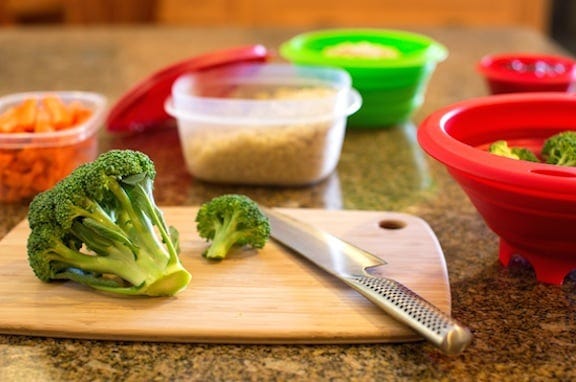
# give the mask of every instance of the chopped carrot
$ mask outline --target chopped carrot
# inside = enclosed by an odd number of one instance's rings
[[[0,114],[0,133],[35,132],[46,132],[71,128],[85,122],[92,114],[92,110],[85,106],[80,101],[73,101],[68,104],[64,103],[57,95],[48,95],[39,101],[33,98],[25,100],[19,104],[9,108]]]
[[[11,164],[14,159],[14,156],[7,150],[0,150],[0,169],[5,167],[9,168]]]
[[[82,123],[88,119],[92,115],[92,111],[88,108],[78,101],[72,101],[68,106],[70,112],[72,116],[73,122],[74,125],[78,125]]]
[[[5,133],[15,132],[17,128],[18,123],[16,115],[16,107],[12,107],[4,111],[0,116],[0,132]]]
[[[34,128],[34,132],[51,132],[55,130],[54,126],[52,125],[50,116],[45,108],[38,108]]]
[[[31,198],[39,192],[43,191],[53,186],[80,164],[93,160],[96,154],[97,137],[93,136],[85,140],[71,145],[52,147],[28,147],[20,149],[0,149],[0,202],[14,202]]]
[[[33,131],[36,118],[37,106],[37,101],[33,99],[27,99],[17,106],[15,110],[16,116],[18,123],[18,130],[22,132],[27,132]]]
[[[18,149],[0,149],[0,202],[14,202],[32,198],[36,194],[53,186],[80,164],[94,159],[97,136],[87,139],[71,145],[48,147],[25,146]],[[0,113],[0,134],[24,132],[46,132],[72,128],[83,122],[92,115],[92,110],[78,102],[65,103],[53,94],[40,100],[28,99],[15,106],[6,109]]]
[[[72,124],[72,117],[69,111],[64,103],[56,96],[47,96],[42,100],[42,104],[46,109],[51,118],[52,124],[56,129],[64,129],[70,127]]]

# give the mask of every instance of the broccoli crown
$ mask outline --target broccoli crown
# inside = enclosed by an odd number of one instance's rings
[[[499,140],[492,143],[489,148],[489,152],[496,155],[512,159],[529,161],[536,162],[540,161],[536,155],[530,150],[526,148],[522,147],[513,147],[509,146],[508,142],[504,140]]]
[[[546,162],[546,163],[564,166],[576,166],[576,131],[564,131],[548,138],[545,142],[542,149],[542,155]]]
[[[80,166],[51,189],[37,195],[30,204],[28,218],[31,231],[27,243],[29,263],[38,278],[43,281],[67,279],[81,283],[96,289],[120,294],[157,296],[174,294],[185,288],[190,280],[190,275],[183,267],[178,256],[178,234],[175,228],[167,226],[162,213],[155,203],[152,190],[156,173],[153,162],[144,153],[128,150],[113,150],[99,156],[95,161]]]
[[[270,236],[270,224],[268,218],[254,201],[245,195],[227,194],[215,198],[201,205],[196,217],[197,229],[200,236],[211,243],[203,253],[204,258],[215,260],[223,260],[234,246],[248,246],[259,249],[264,247]]]

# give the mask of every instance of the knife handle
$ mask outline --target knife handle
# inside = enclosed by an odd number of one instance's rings
[[[359,292],[394,318],[409,326],[447,354],[453,355],[461,352],[469,344],[472,339],[470,330],[454,321],[447,315],[430,303],[402,284],[391,279],[369,276],[350,276],[341,278],[347,284]]]

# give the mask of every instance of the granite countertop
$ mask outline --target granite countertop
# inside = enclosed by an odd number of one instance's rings
[[[518,260],[506,269],[498,262],[498,239],[486,226],[461,190],[442,167],[419,149],[415,139],[416,126],[427,114],[444,105],[467,98],[487,94],[487,89],[473,66],[481,56],[488,53],[520,50],[551,53],[565,53],[548,39],[532,31],[512,28],[489,29],[441,28],[412,30],[427,34],[446,45],[450,52],[449,58],[438,67],[429,85],[426,101],[410,124],[389,129],[348,131],[337,171],[325,181],[309,187],[285,188],[215,186],[196,180],[184,169],[177,133],[171,129],[133,136],[111,136],[102,133],[101,148],[135,148],[148,152],[158,167],[157,200],[160,205],[196,205],[223,192],[242,192],[264,204],[275,206],[400,211],[418,215],[427,221],[435,232],[444,251],[451,284],[453,317],[471,328],[475,341],[459,356],[445,356],[428,343],[331,345],[249,345],[150,343],[44,338],[9,335],[0,335],[0,381],[38,381],[247,380],[411,380],[484,381],[573,380],[576,343],[576,296],[574,281],[569,277],[561,287],[537,283],[530,266]],[[114,29],[37,28],[31,29],[5,28],[0,31],[0,94],[42,89],[80,89],[101,92],[114,102],[131,86],[148,74],[168,64],[193,55],[245,44],[261,43],[273,49],[300,30],[205,29],[189,28],[118,27]],[[25,216],[28,207],[23,204],[0,204],[0,238]]]

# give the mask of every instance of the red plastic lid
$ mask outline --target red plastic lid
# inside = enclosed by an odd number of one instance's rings
[[[550,55],[520,53],[516,54],[488,55],[483,57],[478,64],[477,69],[486,76],[490,78],[506,81],[530,83],[570,83],[576,75],[574,74],[576,61],[566,57]]]
[[[106,124],[107,130],[113,132],[137,132],[163,126],[167,120],[173,119],[164,111],[164,102],[170,94],[173,82],[181,75],[188,72],[202,70],[224,65],[245,62],[258,62],[267,61],[268,53],[265,47],[261,45],[252,45],[224,50],[193,57],[171,65],[154,73],[128,91],[111,109],[107,117]]]

